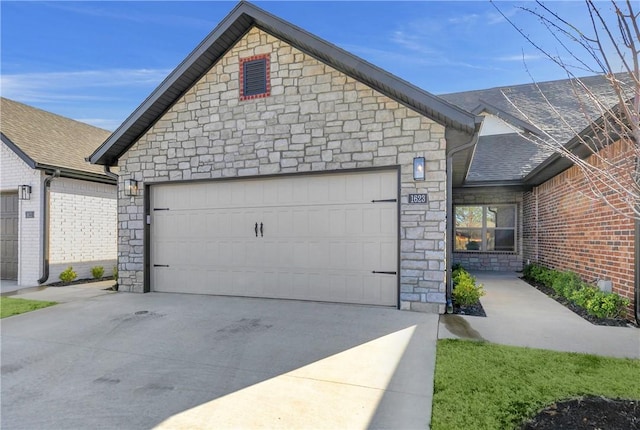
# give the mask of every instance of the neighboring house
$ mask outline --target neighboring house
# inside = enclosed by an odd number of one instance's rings
[[[16,280],[19,286],[35,286],[59,281],[59,273],[71,265],[80,279],[91,278],[90,267],[103,266],[106,275],[110,275],[116,262],[117,252],[116,228],[117,224],[116,175],[106,173],[102,167],[89,164],[85,159],[86,155],[100,145],[109,135],[108,131],[50,113],[2,97],[0,109],[1,154],[0,181],[2,216],[2,244],[1,271],[2,279]]]
[[[631,209],[621,201],[615,203],[617,211],[593,198],[580,170],[558,154],[534,144],[523,136],[543,136],[543,131],[583,156],[589,156],[559,115],[583,134],[591,133],[590,122],[598,119],[599,112],[584,115],[588,105],[579,103],[573,92],[575,83],[570,80],[555,81],[442,95],[444,99],[485,118],[469,171],[463,186],[454,188],[453,197],[456,222],[453,261],[475,270],[520,270],[524,264],[536,262],[555,269],[573,271],[589,282],[597,283],[631,300],[630,315],[634,300],[634,291],[638,291],[638,228],[631,216]],[[609,83],[600,75],[581,79],[601,99],[614,106],[617,102]],[[630,159],[621,141],[606,149],[609,159]],[[560,115],[554,113],[541,94],[555,107]]]
[[[446,296],[447,187],[462,185],[481,119],[452,105],[248,3],[242,1],[90,158],[91,163],[119,167],[119,283],[121,291],[158,291],[283,298],[391,306],[420,311],[443,312]]]

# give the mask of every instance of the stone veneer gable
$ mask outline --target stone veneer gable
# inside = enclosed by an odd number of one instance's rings
[[[147,185],[167,181],[194,180],[381,167],[400,167],[401,206],[400,211],[400,304],[402,309],[443,312],[445,298],[446,165],[444,127],[257,28],[253,28],[195,85],[172,106],[119,160],[121,186],[124,179],[133,178]],[[119,281],[121,290],[142,292],[144,281],[144,191],[136,197],[125,197],[120,186],[119,207]],[[240,58],[270,54],[270,97],[240,101],[239,86]],[[415,156],[426,156],[426,181],[415,182],[412,177],[412,161]],[[407,205],[408,193],[429,193],[428,205]]]

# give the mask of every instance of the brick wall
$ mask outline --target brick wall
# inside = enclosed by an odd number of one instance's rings
[[[254,27],[120,159],[120,181],[132,178],[147,184],[175,180],[209,179],[311,171],[315,172],[386,166],[401,166],[401,183],[400,245],[401,249],[401,308],[422,311],[443,311],[445,302],[444,275],[446,214],[446,146],[443,127]],[[119,273],[121,290],[143,292],[144,234],[144,195],[125,197],[121,186],[119,200]],[[270,55],[271,95],[265,98],[239,100],[239,59],[265,54]],[[415,156],[426,156],[427,181],[416,183],[412,177],[412,161]],[[429,193],[429,204],[419,208],[407,204],[408,193]]]
[[[51,182],[50,203],[50,273],[49,282],[58,282],[60,273],[70,265],[78,274],[78,279],[92,279],[91,268],[95,266],[104,266],[106,276],[111,275],[117,259],[117,210],[116,187],[112,185],[64,178],[56,178]]]
[[[0,156],[0,192],[16,192],[19,185],[30,185],[32,189],[31,200],[19,200],[19,215],[18,228],[19,234],[18,243],[18,286],[34,286],[38,285],[37,281],[40,277],[41,233],[41,209],[40,205],[42,181],[42,172],[31,168],[2,142]],[[25,214],[27,211],[35,213],[33,218],[26,218]]]
[[[523,212],[523,193],[519,191],[512,191],[507,189],[491,187],[493,188],[453,189],[453,205],[478,205],[501,204],[516,204],[517,221],[516,252],[485,252],[475,251],[453,252],[453,264],[459,263],[467,269],[474,270],[501,271],[518,271],[523,269],[523,230],[522,226]]]
[[[594,282],[598,279],[610,280],[613,284],[613,291],[633,301],[634,283],[634,221],[630,218],[631,210],[625,205],[620,196],[609,195],[617,211],[613,209],[601,201],[591,198],[590,188],[579,168],[574,166],[525,194],[524,201],[527,215],[524,221],[525,261],[537,262],[545,266],[560,270],[570,270],[577,273],[587,282]],[[608,149],[612,159],[632,161],[631,157],[625,157],[624,146],[620,142]],[[629,309],[630,316],[634,304]]]

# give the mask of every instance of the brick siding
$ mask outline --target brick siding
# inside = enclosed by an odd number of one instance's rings
[[[56,178],[51,182],[50,205],[50,273],[49,282],[58,282],[60,273],[70,265],[78,274],[78,279],[92,279],[91,267],[102,266],[105,270],[105,276],[111,275],[117,259],[117,210],[116,187],[112,185],[64,178]]]
[[[585,281],[594,282],[599,279],[612,281],[613,291],[631,300],[632,304],[628,310],[628,317],[632,316],[634,289],[634,222],[631,218],[631,209],[627,207],[619,196],[611,196],[616,211],[601,201],[593,199],[583,175],[579,168],[574,166],[525,194],[524,203],[526,216],[524,220],[524,260],[539,263],[545,266],[559,270],[570,270],[579,274]],[[609,149],[614,158],[621,160],[631,160],[622,150],[621,141]]]

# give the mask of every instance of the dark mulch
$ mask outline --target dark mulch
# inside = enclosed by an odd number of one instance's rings
[[[453,312],[454,314],[474,316],[486,317],[486,314],[480,301],[476,305],[463,306],[457,305],[454,300],[453,305]]]
[[[74,285],[91,283],[103,281],[111,280],[115,279],[111,276],[108,277],[104,277],[95,279],[96,278],[88,279],[83,279],[75,280],[71,282],[67,283],[61,282],[57,282],[45,285],[48,287],[57,287]]]
[[[552,430],[561,429],[584,430],[640,430],[640,401],[635,400],[610,399],[602,397],[590,397],[557,402],[544,409],[521,427],[521,430]]]
[[[636,326],[635,324],[623,318],[599,318],[590,314],[583,308],[579,306],[562,296],[558,296],[553,289],[541,284],[522,278],[520,278],[559,303],[563,305],[584,319],[596,325],[625,327],[628,326]]]

